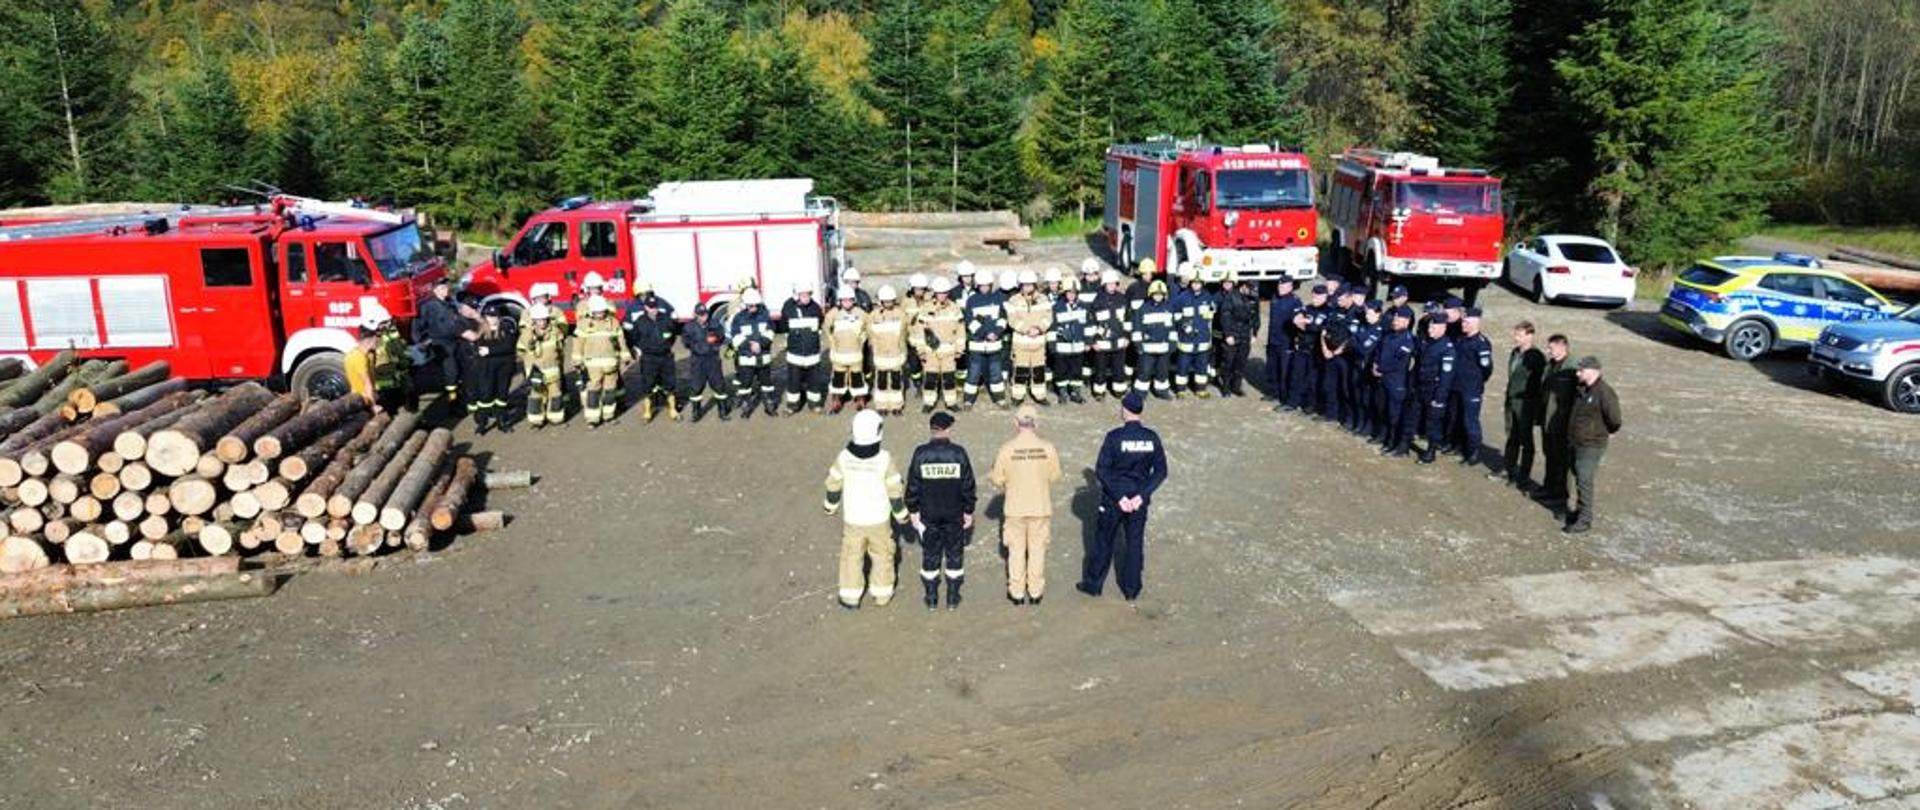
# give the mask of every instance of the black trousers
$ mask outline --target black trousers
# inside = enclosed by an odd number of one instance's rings
[[[1143,587],[1142,578],[1144,563],[1144,533],[1148,518],[1148,507],[1144,505],[1132,513],[1123,513],[1116,501],[1104,498],[1099,506],[1095,533],[1083,567],[1082,589],[1096,595],[1103,590],[1109,567],[1113,568],[1116,581],[1123,595],[1130,600],[1138,597]]]
[[[1284,402],[1288,402],[1289,383],[1291,372],[1291,348],[1290,344],[1269,342],[1266,346],[1265,362],[1268,381],[1271,387],[1270,392],[1275,399]]]
[[[1342,353],[1323,360],[1319,367],[1319,405],[1321,415],[1327,419],[1344,423],[1349,405],[1347,398],[1349,384],[1348,375],[1348,365],[1346,355]]]
[[[649,398],[656,394],[663,394],[671,398],[677,394],[676,371],[671,355],[654,355],[644,354],[639,358],[638,369],[637,388],[641,396]]]
[[[1375,435],[1389,450],[1402,451],[1409,447],[1411,440],[1411,420],[1407,418],[1406,407],[1408,401],[1409,393],[1407,389],[1382,386],[1380,390],[1382,423],[1376,431]]]
[[[1132,384],[1126,370],[1126,350],[1116,348],[1094,351],[1094,369],[1093,378],[1096,391],[1104,388],[1110,392],[1117,390],[1123,391]]]
[[[514,359],[510,357],[498,358],[485,356],[466,363],[465,374],[460,380],[461,394],[468,406],[476,411],[501,408],[505,406],[514,366]]]
[[[925,522],[925,529],[920,538],[922,553],[920,575],[926,583],[936,582],[944,572],[949,581],[960,581],[964,576],[964,555],[968,533],[958,520],[948,522]]]
[[[1550,425],[1543,433],[1544,478],[1542,484],[1547,498],[1565,500],[1568,496],[1568,477],[1570,473],[1571,455],[1572,450],[1568,433],[1564,429],[1556,430]]]
[[[464,366],[466,365],[454,340],[433,340],[428,342],[437,356],[437,361],[441,382],[445,391],[453,394],[461,387],[465,380]]]
[[[823,361],[809,366],[798,366],[789,364],[786,369],[786,402],[797,409],[803,394],[810,403],[817,405],[823,402],[830,370],[827,364]]]
[[[735,379],[736,392],[743,398],[764,398],[771,399],[776,396],[777,389],[773,381],[771,362],[763,365],[750,365],[740,364],[736,366]]]
[[[716,353],[704,355],[693,355],[690,364],[688,386],[684,399],[690,401],[698,397],[705,391],[711,391],[715,400],[724,401],[728,399],[731,393],[723,370],[720,356]]]
[[[1506,435],[1503,456],[1503,468],[1508,479],[1516,483],[1527,482],[1531,477],[1536,449],[1531,403],[1521,399],[1510,398],[1505,401],[1504,420]]]
[[[1247,339],[1236,337],[1234,343],[1230,345],[1223,342],[1216,343],[1219,355],[1219,383],[1222,390],[1239,393],[1243,387],[1245,370],[1250,354],[1250,346]]]
[[[1085,354],[1077,352],[1062,352],[1054,355],[1052,361],[1055,385],[1063,390],[1077,386],[1084,382],[1083,371]]]
[[[1422,389],[1416,393],[1419,399],[1418,407],[1421,414],[1422,434],[1427,443],[1427,452],[1433,452],[1446,438],[1447,416],[1447,404],[1451,391]]]

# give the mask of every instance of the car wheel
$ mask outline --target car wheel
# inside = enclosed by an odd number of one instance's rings
[[[1773,338],[1771,331],[1764,323],[1754,320],[1745,320],[1734,323],[1728,330],[1724,339],[1724,348],[1727,355],[1733,359],[1744,361],[1751,361],[1765,354],[1771,349]]]
[[[1884,400],[1887,407],[1897,412],[1912,414],[1920,413],[1920,364],[1911,364],[1897,369],[1889,376],[1884,388]]]
[[[290,390],[305,400],[331,400],[347,395],[351,389],[345,373],[343,356],[336,352],[328,351],[308,357],[297,366],[290,382]]]
[[[1545,304],[1548,300],[1544,288],[1544,283],[1542,279],[1537,276],[1533,279],[1532,288],[1532,300],[1536,303]]]

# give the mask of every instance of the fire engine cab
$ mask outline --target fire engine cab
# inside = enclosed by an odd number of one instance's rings
[[[1112,255],[1123,268],[1132,269],[1140,259],[1152,258],[1163,272],[1174,270],[1182,263],[1233,271],[1242,279],[1262,281],[1288,277],[1305,280],[1318,273],[1317,222],[1309,160],[1305,155],[1266,144],[1223,146],[1156,138],[1146,143],[1116,145],[1107,150],[1103,231]]]
[[[261,205],[72,219],[0,226],[0,356],[24,357],[34,365],[69,347],[83,355],[121,357],[134,366],[165,359],[175,375],[195,380],[285,379],[304,395],[333,397],[347,393],[343,356],[353,345],[363,305],[378,301],[396,320],[408,321],[446,266],[411,214],[364,209],[347,204],[281,196]]]
[[[629,299],[636,283],[647,283],[673,306],[677,318],[689,318],[696,303],[729,300],[749,282],[760,289],[767,305],[776,312],[797,286],[819,291],[835,279],[845,257],[838,226],[838,204],[833,198],[812,195],[812,179],[666,182],[640,200],[597,202],[585,197],[571,198],[530,218],[490,264],[474,267],[465,280],[464,294],[478,300],[486,311],[526,307],[534,285],[556,285],[556,304],[570,312],[589,273],[601,276],[609,299]]]
[[[1428,279],[1462,287],[1467,301],[1475,300],[1480,289],[1500,275],[1504,224],[1500,180],[1479,169],[1443,168],[1436,158],[1412,153],[1351,148],[1337,157],[1327,196],[1327,218],[1333,230],[1334,264],[1376,291],[1383,282]]]

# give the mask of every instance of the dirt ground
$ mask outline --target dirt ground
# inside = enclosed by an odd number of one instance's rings
[[[1138,609],[1072,592],[1094,499],[1084,479],[1113,406],[1054,406],[1041,417],[1071,471],[1058,492],[1049,596],[1040,608],[1012,608],[1000,595],[993,504],[970,551],[968,602],[930,615],[912,593],[887,608],[842,612],[832,597],[838,524],[818,509],[824,468],[847,434],[845,416],[563,429],[479,438],[502,466],[534,469],[538,485],[491,498],[517,518],[508,529],[360,576],[300,575],[269,599],[0,622],[0,808],[987,808],[991,807],[1622,808],[1920,808],[1920,499],[1914,498],[1920,422],[1814,386],[1793,356],[1743,366],[1664,331],[1646,301],[1625,312],[1538,307],[1496,290],[1484,302],[1503,357],[1505,325],[1524,316],[1604,359],[1627,423],[1606,460],[1597,530],[1568,539],[1550,512],[1464,466],[1387,460],[1340,431],[1245,400],[1151,403],[1146,418],[1168,441],[1173,469],[1149,527],[1147,589]],[[1009,429],[1003,412],[963,414],[957,436],[982,466]],[[888,424],[887,447],[903,457],[925,434],[917,412]],[[1497,405],[1489,403],[1487,442],[1501,442]]]

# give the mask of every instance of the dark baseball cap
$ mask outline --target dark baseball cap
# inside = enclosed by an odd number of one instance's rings
[[[1364,306],[1369,311],[1379,312],[1384,309],[1384,305],[1381,301],[1373,300],[1367,300]]]
[[[1316,283],[1310,289],[1310,293],[1317,295],[1323,295],[1327,293],[1327,288],[1325,284],[1321,283]]]
[[[1450,319],[1448,315],[1445,311],[1440,311],[1430,314],[1429,325],[1445,325],[1449,323]]]
[[[955,416],[948,412],[943,410],[935,412],[930,418],[929,421],[930,428],[934,430],[944,430],[952,428],[956,422]]]
[[[1464,313],[1464,317],[1469,318],[1478,318],[1482,317],[1482,310],[1477,307],[1470,307],[1465,309]]]
[[[1446,308],[1451,309],[1461,308],[1464,302],[1458,296],[1447,296],[1444,303]]]
[[[1409,296],[1406,286],[1396,285],[1391,288],[1389,295],[1390,298],[1397,298]]]

